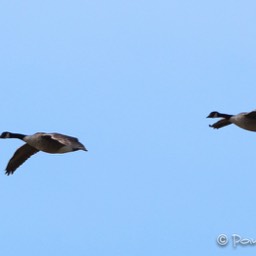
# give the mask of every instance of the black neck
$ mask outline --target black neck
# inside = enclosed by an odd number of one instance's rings
[[[10,137],[8,138],[15,138],[23,140],[26,135],[17,133],[9,133]]]
[[[219,113],[219,117],[222,117],[226,119],[230,119],[232,116],[233,115]]]

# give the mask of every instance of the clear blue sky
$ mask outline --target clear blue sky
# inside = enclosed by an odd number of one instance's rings
[[[64,155],[36,154],[20,167],[13,176],[4,176],[4,170],[9,159],[22,142],[17,140],[1,140],[0,183],[1,206],[0,215],[0,254],[7,256],[20,255],[109,256],[234,255],[256,255],[256,245],[234,248],[229,244],[224,248],[217,246],[216,237],[223,232],[229,237],[235,233],[243,237],[256,239],[255,207],[256,175],[256,134],[230,126],[217,131],[207,127],[212,121],[205,118],[213,109],[230,114],[256,109],[256,30],[255,1],[145,1],[141,0],[119,1],[84,1],[80,0],[68,1],[8,1],[2,2],[0,12],[1,35],[0,46],[1,130],[31,134],[38,131],[57,132],[75,136],[88,148],[88,152],[77,152]]]

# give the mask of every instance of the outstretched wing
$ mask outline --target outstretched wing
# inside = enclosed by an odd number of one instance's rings
[[[231,124],[231,122],[230,122],[226,119],[221,119],[221,120],[211,125],[208,125],[211,127],[217,129],[224,127]]]
[[[245,115],[246,117],[252,119],[256,119],[256,111],[252,111],[246,114]]]
[[[26,144],[17,149],[13,156],[8,163],[7,167],[6,168],[6,174],[8,175],[13,174],[16,169],[21,165],[31,156],[39,151],[35,148],[26,143]]]
[[[80,143],[77,138],[61,134],[57,133],[49,133],[41,136],[41,138],[44,142],[44,145],[47,145],[47,149],[46,152],[51,153],[63,153],[70,152],[78,150],[83,150],[87,151],[83,144]]]

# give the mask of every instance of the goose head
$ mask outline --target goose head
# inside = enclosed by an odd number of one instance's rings
[[[3,132],[0,137],[1,138],[10,138],[11,136],[10,132]]]
[[[207,117],[208,118],[216,118],[220,117],[220,113],[216,111],[214,111],[210,113]]]

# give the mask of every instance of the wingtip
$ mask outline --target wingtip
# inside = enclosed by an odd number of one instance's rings
[[[13,174],[13,171],[11,171],[5,170],[5,175],[7,175],[8,176]]]
[[[215,129],[219,129],[213,125],[209,125],[209,127]]]

